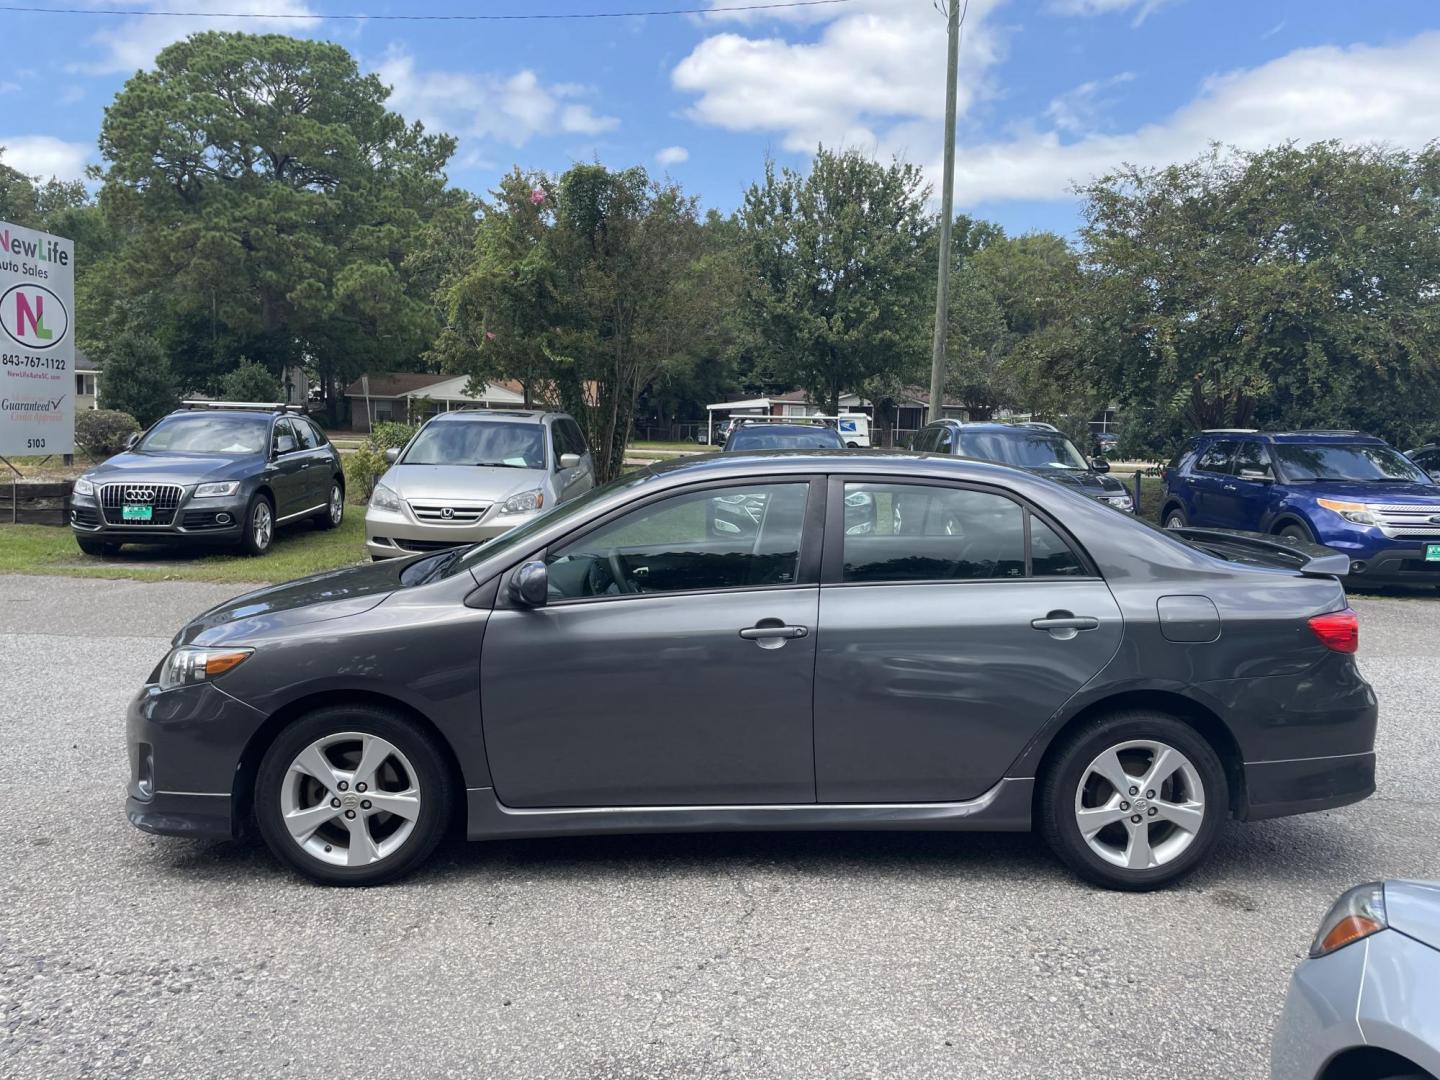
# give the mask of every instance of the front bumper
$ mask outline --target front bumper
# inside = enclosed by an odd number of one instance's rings
[[[366,513],[366,551],[374,559],[402,557],[480,543],[494,538],[531,519],[535,514],[511,514],[487,513],[478,523],[455,525],[421,523],[406,511],[375,510],[372,506]]]
[[[241,534],[248,509],[248,502],[240,496],[195,499],[187,488],[169,520],[162,524],[118,524],[108,519],[95,496],[71,496],[69,523],[73,534],[115,543],[164,543],[216,541],[233,541]]]
[[[265,718],[263,714],[209,683],[163,691],[153,684],[145,686],[130,703],[126,719],[130,774],[126,811],[130,822],[145,831],[179,836],[232,837],[238,832],[234,785],[242,752]]]

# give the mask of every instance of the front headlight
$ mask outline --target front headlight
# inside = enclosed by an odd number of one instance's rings
[[[163,690],[210,681],[238,666],[252,655],[253,649],[183,647],[173,650],[161,666],[158,686]]]
[[[197,486],[194,493],[195,498],[234,496],[239,492],[240,482],[236,481],[224,482],[203,483]]]
[[[1309,955],[1313,958],[1321,957],[1387,928],[1388,924],[1386,914],[1383,885],[1377,881],[1354,887],[1340,897],[1324,918],[1311,946]]]
[[[1128,512],[1133,510],[1133,502],[1131,497],[1127,494],[1117,494],[1102,497],[1102,501],[1115,508]]]
[[[88,479],[81,477],[74,482],[73,490],[73,494],[77,495],[92,496],[95,492],[95,485]]]
[[[544,502],[544,493],[542,489],[536,489],[515,495],[506,500],[501,509],[501,514],[508,514],[529,513],[541,509]]]
[[[383,484],[377,484],[372,493],[370,503],[371,507],[375,509],[396,512],[401,512],[401,502],[397,493]]]
[[[1382,524],[1380,517],[1368,508],[1365,504],[1345,501],[1322,499],[1316,500],[1319,505],[1337,513],[1347,521],[1368,526],[1378,526]]]

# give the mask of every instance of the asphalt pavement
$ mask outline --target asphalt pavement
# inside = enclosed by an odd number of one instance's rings
[[[1384,877],[1440,878],[1440,663],[1440,599],[1360,599],[1363,667],[1382,699],[1379,794],[1361,805],[1299,818],[1228,827],[1210,862],[1181,886],[1148,896],[1107,893],[1078,883],[1030,836],[964,834],[782,834],[566,839],[445,845],[429,868],[394,887],[337,891],[304,883],[278,867],[257,843],[209,843],[145,836],[125,822],[123,708],[185,618],[237,591],[233,586],[0,577],[0,995],[0,1077],[52,1080],[74,1077],[576,1078],[663,1077],[1261,1077],[1288,978],[1331,900],[1354,883]]]

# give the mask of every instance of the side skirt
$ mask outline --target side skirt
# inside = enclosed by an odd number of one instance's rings
[[[467,838],[473,840],[555,835],[590,835],[627,833],[816,830],[935,830],[1028,831],[1031,827],[1034,778],[1006,778],[975,799],[962,802],[901,804],[824,804],[583,808],[512,808],[501,803],[492,788],[467,788]]]

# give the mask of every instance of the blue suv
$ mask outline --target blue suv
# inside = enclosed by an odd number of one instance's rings
[[[1440,585],[1440,487],[1427,473],[1380,439],[1351,431],[1304,431],[1277,433],[1227,429],[1202,432],[1165,470],[1162,520],[1166,527],[1210,527],[1269,533],[1323,544],[1349,556],[1351,583],[1359,580]]]

